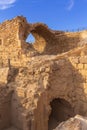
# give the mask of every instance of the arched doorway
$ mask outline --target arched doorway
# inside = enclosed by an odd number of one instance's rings
[[[61,124],[61,122],[66,120],[69,119],[69,118],[74,116],[75,115],[72,107],[70,103],[64,99],[58,98],[56,99],[55,99],[50,103],[51,107],[51,113],[49,117],[48,128],[48,130],[52,130],[57,127],[60,122]]]

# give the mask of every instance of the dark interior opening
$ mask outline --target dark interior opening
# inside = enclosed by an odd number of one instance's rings
[[[55,99],[50,103],[52,111],[51,109],[51,113],[49,117],[48,128],[48,130],[52,130],[57,127],[60,122],[61,124],[61,122],[66,120],[69,119],[69,118],[74,116],[74,114],[75,116],[74,111],[71,105],[70,104],[70,103],[63,99],[58,98],[56,99]]]

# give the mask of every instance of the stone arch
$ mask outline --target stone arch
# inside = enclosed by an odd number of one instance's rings
[[[70,103],[66,100],[62,98],[57,98],[53,99],[50,103],[51,108],[51,112],[49,116],[48,126],[48,130],[52,130],[57,127],[57,125],[63,121],[67,120],[69,118],[74,116],[75,114],[73,109]]]
[[[29,28],[28,32],[24,33],[25,36],[24,37],[25,40],[29,35],[30,34],[32,34],[34,36],[35,40],[34,45],[33,43],[33,47],[37,52],[42,53],[51,53],[49,52],[51,47],[51,45],[54,43],[55,39],[54,41],[55,37],[55,36],[51,30],[49,29],[48,28],[45,24],[37,23],[36,24],[32,24],[31,29]]]
[[[63,121],[64,121],[77,114],[74,111],[73,104],[65,97],[59,96],[61,95],[57,96],[59,95],[54,95],[54,96],[50,98],[50,96],[46,90],[45,92],[43,92],[39,98],[38,102],[37,103],[37,108],[36,108],[34,113],[35,125],[35,130],[41,129],[42,130],[52,130],[57,127],[57,125]],[[57,115],[60,114],[59,116]],[[58,116],[55,116],[56,115]]]
[[[35,50],[39,53],[42,54],[46,54],[50,55],[55,54],[53,55],[64,52],[63,47],[64,46],[59,37],[60,37],[60,34],[64,35],[65,39],[66,38],[66,34],[65,36],[64,32],[59,33],[59,31],[56,31],[56,32],[48,28],[48,26],[42,23],[36,23],[34,24],[28,24],[20,29],[19,39],[21,39],[23,47],[24,49],[24,44],[26,41],[26,40],[30,33],[34,36],[35,40],[34,44],[32,46],[33,50]]]
[[[36,25],[34,28],[34,30],[32,30],[32,33],[35,37],[36,41],[34,45],[34,48],[41,53],[45,51],[49,43],[51,35],[52,35],[50,31],[48,30],[47,26],[40,24]]]

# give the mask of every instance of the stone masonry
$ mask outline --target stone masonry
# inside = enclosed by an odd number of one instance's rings
[[[33,24],[27,22],[26,18],[22,17],[23,16],[19,16],[13,19],[3,22],[0,26],[0,130],[51,130],[55,128],[59,122],[64,121],[73,116],[79,114],[83,116],[87,116],[87,31],[76,32],[74,33],[72,32],[54,31],[48,28],[45,24],[41,23],[37,23]],[[29,34],[32,34],[35,38],[35,43],[31,44],[27,43],[26,40]]]

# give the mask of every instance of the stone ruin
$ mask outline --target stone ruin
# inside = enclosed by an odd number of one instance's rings
[[[27,22],[26,18],[22,17],[23,16],[19,16],[11,20],[6,21],[0,24],[0,83],[0,130],[52,130],[56,128],[58,124],[69,119],[70,118],[78,114],[82,116],[87,116],[87,32],[86,30],[79,32],[70,32],[56,31],[49,29],[46,25],[42,23],[38,23],[32,24]],[[25,41],[31,33],[35,37],[35,41],[32,45]]]

